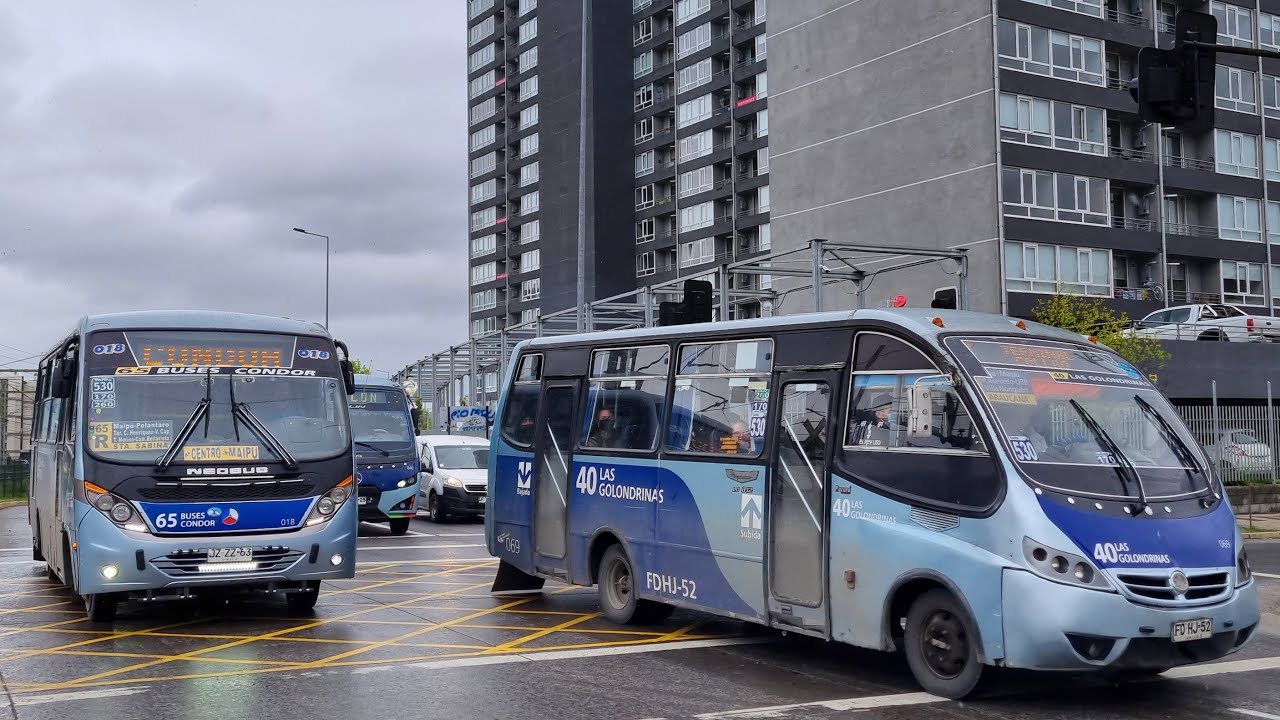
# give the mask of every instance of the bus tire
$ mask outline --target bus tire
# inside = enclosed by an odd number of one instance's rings
[[[45,561],[46,559],[43,554],[39,541],[41,524],[38,512],[35,517],[35,523],[33,526],[32,553],[32,559],[35,561]]]
[[[961,699],[969,695],[977,688],[985,670],[978,656],[978,636],[972,620],[964,608],[950,592],[937,588],[923,593],[912,604],[908,612],[904,638],[905,655],[914,677],[926,692],[950,699]]]
[[[603,553],[597,573],[599,602],[606,618],[618,624],[648,624],[664,620],[675,609],[668,605],[639,598],[632,564],[620,544],[613,544]]]
[[[410,518],[392,518],[389,522],[390,531],[392,535],[403,535],[408,531],[410,524]]]
[[[300,616],[312,613],[317,603],[321,584],[317,580],[304,590],[286,594],[287,609],[290,616]]]
[[[86,613],[90,622],[95,623],[110,623],[115,620],[118,607],[118,600],[115,595],[106,593],[84,595]]]

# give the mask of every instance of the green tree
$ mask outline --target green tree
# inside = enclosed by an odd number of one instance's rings
[[[1100,344],[1104,344],[1145,373],[1151,374],[1163,367],[1169,358],[1169,353],[1157,339],[1130,335],[1124,332],[1132,326],[1128,315],[1109,306],[1102,298],[1064,294],[1060,291],[1038,302],[1033,309],[1033,316],[1038,322],[1083,335],[1095,336]]]
[[[355,374],[371,374],[371,369],[361,361],[353,358],[351,361],[352,369]]]

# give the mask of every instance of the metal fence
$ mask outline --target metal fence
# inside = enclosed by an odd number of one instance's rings
[[[23,499],[27,497],[30,473],[28,463],[17,461],[6,462],[0,460],[0,501]]]
[[[1267,385],[1267,402],[1250,404],[1220,403],[1216,397],[1216,382],[1213,382],[1214,396],[1209,404],[1192,404],[1176,405],[1176,409],[1216,466],[1224,482],[1230,485],[1276,483],[1280,472],[1280,457],[1277,453],[1278,437],[1277,410],[1272,397],[1270,381]]]

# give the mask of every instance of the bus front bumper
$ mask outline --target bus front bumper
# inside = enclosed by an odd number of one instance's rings
[[[326,522],[289,532],[179,537],[164,537],[122,530],[95,509],[77,502],[81,517],[74,551],[78,590],[81,594],[126,593],[142,596],[195,595],[201,588],[296,589],[328,579],[353,578],[355,573],[357,530],[357,503],[350,499]],[[241,549],[230,557],[209,559],[209,550]],[[246,559],[244,548],[252,555]]]
[[[1158,670],[1217,659],[1240,649],[1252,636],[1260,620],[1259,602],[1254,581],[1236,589],[1226,600],[1214,604],[1182,608],[1160,608],[1137,605],[1116,592],[1104,592],[1050,582],[1026,571],[1005,569],[1003,584],[1005,666],[1028,669],[1076,671],[1081,670]],[[1172,627],[1178,621],[1209,619],[1212,623],[1211,637],[1183,642],[1172,641]]]
[[[361,484],[358,489],[359,495],[359,520],[363,522],[386,522],[392,518],[415,517],[417,510],[416,505],[418,486],[416,483],[407,487],[382,490],[367,484]]]

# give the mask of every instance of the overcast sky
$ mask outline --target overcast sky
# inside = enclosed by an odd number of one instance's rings
[[[235,310],[323,321],[325,300],[324,241],[290,232],[295,225],[332,236],[331,329],[361,361],[393,373],[422,355],[466,339],[466,211],[465,2],[455,0],[0,0],[0,366],[30,366],[20,358],[45,351],[88,312],[178,308]]]

